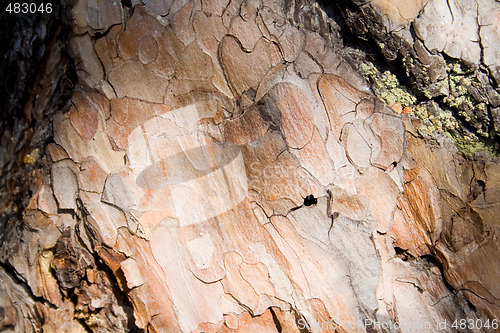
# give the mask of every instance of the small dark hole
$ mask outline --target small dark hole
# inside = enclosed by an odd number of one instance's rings
[[[410,257],[410,255],[407,250],[405,250],[399,247],[394,247],[396,254],[396,256],[400,258],[402,260],[407,262]]]
[[[309,195],[304,198],[304,206],[310,206],[315,205],[317,204],[317,200],[313,195]]]

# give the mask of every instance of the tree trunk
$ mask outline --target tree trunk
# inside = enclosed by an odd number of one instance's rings
[[[11,45],[2,59],[3,134],[1,155],[0,329],[10,332],[399,332],[497,331],[500,314],[499,216],[500,180],[499,151],[500,101],[498,1],[486,0],[415,1],[404,5],[397,1],[361,1],[264,0],[78,1],[55,6],[52,13],[27,15],[3,13],[4,45]]]

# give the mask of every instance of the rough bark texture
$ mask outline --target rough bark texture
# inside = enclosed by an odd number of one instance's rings
[[[96,1],[79,0],[74,4],[64,4],[50,17],[8,18],[9,31],[19,23],[28,32],[5,39],[14,42],[1,63],[6,105],[1,155],[0,329],[10,332],[449,332],[461,320],[475,320],[461,331],[494,332],[500,316],[499,256],[500,168],[498,161],[499,95],[499,3],[494,1],[341,1],[333,5],[311,1],[250,0]],[[7,70],[15,65],[20,74],[16,79]],[[27,47],[23,40],[40,40]]]

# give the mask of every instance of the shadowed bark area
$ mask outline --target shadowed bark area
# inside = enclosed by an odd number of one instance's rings
[[[0,188],[2,199],[2,236],[9,232],[10,228],[4,228],[10,215],[18,220],[27,203],[29,185],[29,173],[33,171],[32,166],[37,158],[43,154],[44,146],[52,139],[52,116],[62,109],[71,96],[73,85],[76,80],[71,62],[66,52],[65,40],[67,39],[69,27],[64,16],[66,3],[62,3],[54,5],[52,14],[10,14],[6,12],[3,3],[0,24],[3,32],[0,38],[2,44],[0,73],[1,79],[0,96],[3,108],[0,117],[0,125],[2,129],[2,144],[0,154],[0,162],[2,174],[0,181]],[[24,157],[35,150],[38,152],[24,161]]]
[[[1,13],[3,56],[0,70],[3,134],[0,155],[0,330],[10,332],[321,332],[451,331],[463,323],[475,322],[463,331],[496,332],[499,318],[499,236],[498,87],[498,3],[492,0],[372,1],[252,0],[96,1],[81,0],[54,5],[53,14],[13,15]]]

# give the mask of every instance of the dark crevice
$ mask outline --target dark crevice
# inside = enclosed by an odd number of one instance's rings
[[[127,316],[127,328],[128,332],[133,333],[142,333],[145,331],[136,326],[135,319],[133,312],[133,306],[126,293],[126,291],[122,291],[119,286],[119,283],[116,277],[111,270],[109,266],[106,265],[98,255],[95,253],[93,254],[97,270],[105,273],[109,281],[112,288],[112,291],[117,301],[117,303],[123,310]],[[118,273],[124,274],[120,269]],[[125,281],[125,277],[123,275],[123,281]]]
[[[447,282],[444,272],[444,268],[440,261],[435,256],[431,254],[427,255],[423,255],[419,257],[415,257],[407,250],[403,249],[399,247],[394,247],[395,252],[397,257],[404,261],[416,266],[423,270],[428,271],[432,266],[437,267],[440,273],[441,279],[449,292],[455,297],[457,296],[456,290]],[[421,288],[415,285],[420,292],[422,292]]]
[[[468,307],[470,307],[470,308],[474,313],[478,313],[477,312],[475,305],[470,302],[466,297],[465,300]]]
[[[485,182],[482,180],[477,180],[474,186],[471,186],[471,191],[470,195],[472,199],[472,200],[476,200],[478,197],[482,196],[484,197],[486,186]]]
[[[338,1],[334,1],[320,0],[318,2],[320,6],[331,19],[337,24],[339,33],[342,36],[344,45],[348,47],[350,46],[354,46],[359,42],[358,37],[355,36],[347,24],[346,17],[347,10],[352,11],[352,2],[342,0]]]
[[[121,0],[121,2],[122,6],[130,8],[132,5],[132,4],[131,0]]]
[[[55,310],[56,306],[44,298],[40,296],[36,296],[33,292],[31,288],[26,281],[22,278],[14,267],[9,263],[4,263],[0,262],[0,266],[3,270],[16,284],[24,289],[26,293],[33,301],[41,303]]]
[[[308,322],[306,318],[298,311],[295,309],[293,309],[293,311],[295,318],[296,324],[298,328],[300,333],[311,333],[310,326],[311,326]]]
[[[83,318],[74,318],[78,321],[85,331],[85,332],[89,333],[93,333],[93,331]]]
[[[123,25],[122,24],[122,22],[118,23],[112,24],[104,31],[96,31],[92,37],[91,35],[91,37],[94,42],[107,36],[108,34],[114,27]],[[98,59],[101,65],[105,68],[100,57],[98,57]]]
[[[276,313],[273,308],[274,307],[270,307],[269,309],[271,313],[273,320],[274,323],[276,327],[276,329],[278,333],[282,333],[282,328],[281,323],[280,323]]]
[[[441,263],[434,255],[424,255],[419,258],[423,260],[423,261],[429,264],[438,268],[440,272],[442,281],[446,287],[450,292],[452,295],[456,295],[456,292],[454,288],[448,283],[446,278],[445,277],[443,265]]]
[[[394,247],[395,252],[397,257],[404,261],[408,261],[410,258],[414,258],[413,257],[408,251],[403,249],[399,247]]]

